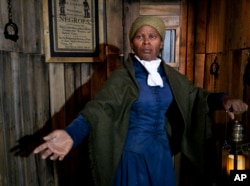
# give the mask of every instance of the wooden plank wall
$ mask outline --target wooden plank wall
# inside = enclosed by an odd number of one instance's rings
[[[196,35],[195,40],[195,46],[194,75],[195,73],[194,83],[209,90],[218,92],[222,91],[227,92],[231,95],[238,98],[243,99],[243,80],[242,82],[243,72],[247,62],[247,54],[250,49],[249,37],[249,27],[250,15],[246,7],[249,6],[249,2],[244,0],[236,1],[232,0],[228,1],[225,0],[219,1],[214,0],[210,1],[204,0],[202,1],[195,1],[196,10],[197,13],[195,17],[195,31]],[[216,60],[219,65],[218,78],[216,79],[210,73],[211,64]],[[218,123],[225,122],[225,118],[222,114],[216,115],[216,120]],[[241,120],[241,117],[236,118]]]
[[[188,2],[194,3],[196,13],[194,17],[195,45],[194,56],[195,54],[194,67],[194,78],[193,82],[198,86],[203,87],[208,90],[218,92],[226,92],[230,95],[237,98],[243,99],[250,105],[249,99],[250,95],[250,86],[243,88],[243,74],[248,60],[250,48],[249,38],[250,36],[249,31],[250,27],[249,23],[250,19],[250,12],[246,10],[250,5],[250,1],[240,0],[239,1],[233,0],[223,0],[219,1],[213,0],[197,0]],[[225,139],[229,135],[225,136],[225,130],[233,121],[227,117],[225,111],[216,111],[214,115],[216,136],[218,152],[217,150],[217,171],[220,171],[220,150]],[[246,125],[248,138],[250,141],[250,114],[249,111],[244,115],[236,116],[236,120],[242,121]],[[216,79],[210,72],[211,65],[215,60],[219,66],[218,76]],[[243,97],[243,90],[245,93],[246,97]]]
[[[5,39],[3,33],[5,24],[8,22],[8,8],[7,1],[0,1],[0,7],[1,11],[0,18],[0,28],[1,32],[0,39],[0,134],[1,138],[0,163],[0,185],[6,186],[17,185],[53,185],[54,179],[52,162],[42,161],[39,157],[33,156],[29,156],[32,150],[34,145],[39,143],[39,138],[34,137],[35,132],[46,125],[50,120],[50,100],[48,68],[44,62],[44,58],[42,54],[41,25],[41,1],[21,1],[13,2],[12,7],[12,14],[13,22],[17,24],[19,29],[19,41],[15,42]]]
[[[49,185],[53,179],[53,175],[51,171],[51,163],[41,161],[39,157],[32,156],[25,158],[30,155],[33,145],[38,144],[39,140],[32,135],[37,130],[41,128],[50,120],[49,101],[49,96],[48,71],[41,55],[31,54],[27,55],[21,53],[0,51],[0,61],[0,84],[1,88],[0,109],[0,123],[1,149],[0,156],[1,176],[0,185],[26,185],[27,183],[30,185],[38,185],[39,183],[43,185]],[[20,139],[19,143],[16,142]]]
[[[82,185],[84,184],[91,185],[91,178],[88,163],[88,152],[86,142],[83,142],[79,148],[73,149],[63,162],[55,162],[41,160],[39,156],[35,156],[31,154],[32,151],[37,144],[41,142],[41,137],[50,131],[55,128],[63,128],[75,117],[85,103],[93,97],[95,93],[102,85],[105,80],[112,72],[116,68],[121,65],[119,56],[123,48],[122,21],[122,4],[118,1],[108,1],[99,0],[99,11],[102,16],[100,21],[104,24],[100,34],[105,35],[104,40],[100,44],[106,46],[106,55],[105,62],[95,63],[46,63],[44,57],[42,7],[43,0],[36,0],[26,1],[11,1],[12,5],[12,21],[17,24],[19,31],[19,39],[15,42],[5,39],[3,34],[0,35],[0,148],[0,185],[7,186],[19,185],[24,186]],[[5,25],[8,21],[8,6],[7,1],[0,1],[0,31],[3,33]]]

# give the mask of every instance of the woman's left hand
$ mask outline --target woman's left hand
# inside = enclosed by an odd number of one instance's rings
[[[227,112],[231,119],[234,119],[235,117],[235,113],[236,115],[241,114],[247,111],[248,109],[248,105],[241,100],[239,99],[231,98],[227,96],[225,96],[224,98],[223,96],[222,103],[224,108]]]

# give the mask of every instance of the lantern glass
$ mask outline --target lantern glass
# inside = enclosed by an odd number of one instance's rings
[[[230,175],[230,170],[245,170],[246,166],[246,159],[244,155],[237,155],[229,154],[227,158],[227,174]],[[234,168],[234,158],[237,157],[237,168]]]

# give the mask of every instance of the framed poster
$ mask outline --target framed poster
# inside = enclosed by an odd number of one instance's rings
[[[100,43],[103,42],[103,35],[100,34],[100,29],[103,29],[103,21],[99,21],[104,17],[99,13],[102,8],[102,3],[99,3],[100,0],[43,0],[43,12],[44,34],[44,42],[45,56],[46,62],[99,62],[103,61],[103,54],[102,56],[104,50]]]

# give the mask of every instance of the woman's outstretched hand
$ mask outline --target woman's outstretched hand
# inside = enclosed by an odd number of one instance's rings
[[[36,154],[42,152],[42,159],[47,159],[45,158],[50,157],[51,160],[55,160],[59,159],[60,161],[64,159],[64,157],[68,154],[71,149],[73,145],[73,140],[65,130],[55,130],[43,138],[45,141],[44,143],[35,148],[33,152]]]
[[[235,117],[235,113],[236,115],[241,114],[247,111],[248,109],[248,105],[242,101],[243,100],[231,98],[227,96],[225,96],[222,100],[223,106],[224,108],[227,112],[231,119],[234,119]]]

